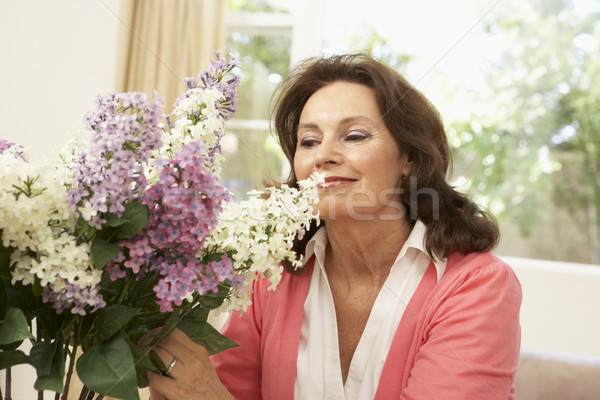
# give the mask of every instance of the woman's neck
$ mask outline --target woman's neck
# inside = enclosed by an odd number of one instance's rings
[[[398,254],[410,233],[412,226],[407,219],[390,221],[327,221],[326,226],[329,242],[326,255],[325,266],[327,270],[328,276],[345,280],[349,284],[360,282],[365,284],[376,283],[383,284]]]

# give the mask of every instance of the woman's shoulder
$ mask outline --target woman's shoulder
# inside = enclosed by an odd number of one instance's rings
[[[439,283],[446,287],[456,287],[474,284],[480,287],[485,286],[503,286],[512,287],[520,292],[520,284],[515,273],[509,264],[496,255],[490,252],[479,252],[477,253],[463,254],[457,253],[453,254],[448,258],[446,268],[443,276]]]
[[[448,274],[452,276],[471,273],[483,270],[501,273],[514,273],[511,268],[506,262],[496,255],[490,252],[476,252],[472,253],[466,254],[457,253],[451,254],[448,258],[444,275]]]
[[[515,273],[507,263],[497,256],[488,252],[461,254],[454,254],[449,257],[446,269],[443,275],[428,295],[426,305],[423,310],[429,317],[445,319],[451,314],[457,317],[466,315],[475,321],[474,314],[483,319],[490,318],[499,318],[505,320],[511,320],[518,314],[522,300],[522,288]]]

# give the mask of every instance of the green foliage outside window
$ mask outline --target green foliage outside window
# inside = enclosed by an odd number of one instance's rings
[[[291,29],[278,28],[260,29],[249,27],[231,28],[228,33],[226,47],[228,52],[238,52],[242,70],[241,74],[242,82],[238,89],[239,107],[235,120],[268,120],[271,96],[277,85],[289,70],[291,46]],[[257,129],[239,128],[239,124],[238,127],[228,129],[237,144],[236,151],[224,154],[228,161],[223,168],[223,178],[239,199],[244,199],[247,191],[262,187],[265,179],[280,180],[285,159],[268,129]],[[275,7],[268,2],[263,0],[245,1],[230,0],[228,4],[228,12],[253,13],[287,13],[287,10]]]
[[[460,169],[469,173],[476,186],[471,189],[485,205],[490,206],[500,218],[509,218],[517,223],[526,237],[544,213],[552,212],[551,206],[565,209],[570,217],[562,226],[571,224],[587,237],[589,254],[588,262],[600,263],[598,232],[600,225],[600,88],[596,82],[600,74],[600,12],[578,12],[571,2],[563,0],[544,1],[531,0],[503,8],[505,13],[487,24],[488,35],[505,45],[505,49],[489,66],[487,72],[489,85],[488,96],[476,93],[464,106],[476,110],[468,120],[454,122],[449,130]],[[480,104],[494,105],[487,109]]]

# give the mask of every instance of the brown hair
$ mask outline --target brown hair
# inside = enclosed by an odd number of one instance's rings
[[[402,202],[412,222],[418,218],[426,224],[427,230],[425,241],[426,249],[430,256],[447,257],[454,252],[467,253],[492,250],[499,240],[499,228],[493,216],[477,207],[468,197],[458,192],[446,182],[446,176],[451,168],[451,154],[441,117],[433,105],[398,73],[389,67],[364,54],[348,54],[319,58],[310,58],[295,65],[275,94],[272,121],[287,159],[293,165],[297,139],[297,129],[301,113],[308,99],[320,88],[337,81],[343,81],[361,84],[373,89],[384,123],[393,136],[401,153],[407,155],[412,165],[409,179],[402,180]],[[317,228],[313,227],[301,241],[297,240],[293,249],[302,254],[308,241]],[[293,167],[286,183],[291,186],[298,187]]]

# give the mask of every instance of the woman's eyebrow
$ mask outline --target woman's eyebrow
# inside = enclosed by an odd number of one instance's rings
[[[366,123],[372,125],[376,124],[375,123],[371,118],[364,116],[351,116],[345,118],[340,121],[340,125],[345,125],[358,122]]]
[[[373,124],[375,123],[371,118],[364,116],[349,116],[351,117],[346,117],[339,121],[339,125],[345,125],[357,122],[361,122],[366,123]],[[298,125],[298,129],[318,129],[318,124],[309,122],[307,123],[301,123]]]
[[[315,123],[302,123],[298,125],[298,130],[305,129],[318,129],[318,125]]]

